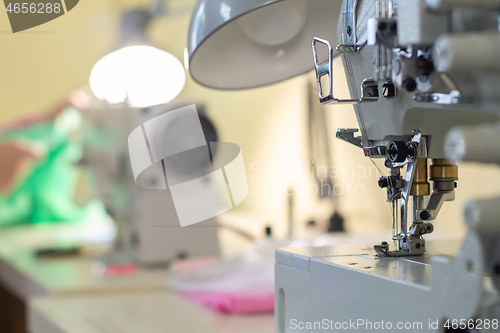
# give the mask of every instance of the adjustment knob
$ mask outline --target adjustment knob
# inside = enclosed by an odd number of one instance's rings
[[[378,179],[378,184],[380,188],[384,188],[388,187],[389,184],[388,179],[387,177],[380,177],[379,181]]]
[[[409,154],[411,153],[411,150],[409,149],[404,141],[394,141],[389,144],[389,146],[387,151],[388,155],[388,158],[391,162],[396,163],[404,162]]]
[[[417,86],[417,85],[416,81],[412,78],[407,78],[402,84],[403,88],[409,92],[412,92],[416,90]]]

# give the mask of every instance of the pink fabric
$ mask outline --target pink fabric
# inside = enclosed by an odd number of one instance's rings
[[[184,298],[202,305],[208,306],[217,312],[221,313],[238,314],[259,313],[274,312],[274,293],[261,294],[241,293],[219,293],[215,292],[211,293],[189,293],[185,292],[180,294]]]

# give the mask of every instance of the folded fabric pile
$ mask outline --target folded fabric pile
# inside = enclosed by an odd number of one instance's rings
[[[170,286],[184,298],[209,307],[218,312],[233,314],[264,313],[274,311],[274,253],[277,248],[288,246],[291,241],[278,241],[267,239],[253,245],[250,249],[228,260],[223,260],[191,271],[175,273],[170,280]]]

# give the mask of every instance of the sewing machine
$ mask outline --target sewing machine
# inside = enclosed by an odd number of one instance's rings
[[[97,188],[96,195],[105,205],[117,225],[116,248],[119,253],[119,260],[134,260],[142,264],[162,264],[178,258],[197,256],[219,255],[219,245],[216,221],[212,218],[193,226],[181,228],[171,193],[164,186],[165,178],[161,168],[151,167],[140,177],[141,187],[136,184],[132,175],[127,139],[132,131],[150,119],[193,103],[178,101],[142,109],[129,107],[125,105],[112,106],[95,100],[89,109],[81,111],[84,118],[84,154],[83,163],[91,172]],[[201,160],[180,156],[171,168],[185,176],[193,177],[204,172],[207,167]],[[185,144],[186,140],[174,136],[179,134],[174,127],[182,125],[183,117],[179,116],[171,123],[162,124],[162,134],[160,142],[173,142],[169,149],[177,149]],[[217,132],[212,122],[206,115],[202,104],[197,104],[198,114],[206,138],[212,142],[217,142]],[[199,183],[197,189],[201,189],[208,184]]]
[[[397,329],[432,332],[460,331],[469,332],[499,331],[500,307],[499,297],[500,279],[500,227],[498,210],[499,198],[473,201],[465,208],[468,232],[462,244],[452,241],[426,242],[424,236],[434,231],[433,221],[446,201],[454,200],[458,177],[458,168],[453,160],[464,160],[499,163],[498,150],[492,143],[498,135],[498,125],[484,125],[498,121],[500,96],[498,70],[500,66],[500,35],[498,28],[499,1],[461,1],[403,0],[352,1],[344,0],[340,12],[337,42],[315,37],[312,42],[320,103],[353,104],[360,129],[337,129],[337,137],[359,147],[367,158],[383,158],[388,175],[379,178],[379,186],[387,189],[387,201],[392,205],[393,227],[392,241],[384,241],[373,246],[312,248],[278,250],[276,256],[276,327],[278,332],[288,332],[293,330],[316,332],[325,329],[371,331]],[[337,54],[341,55],[351,94],[351,99],[341,99],[332,92],[333,58]],[[318,64],[319,45],[328,48],[328,61]],[[325,77],[330,79],[325,88]]]
[[[500,198],[476,200],[467,204],[465,216],[469,230],[463,242],[451,241],[426,242],[424,236],[434,231],[433,222],[445,202],[454,200],[458,179],[458,168],[454,160],[500,163],[500,126],[498,122],[500,114],[500,35],[498,31],[500,0],[414,0],[250,1],[239,5],[235,1],[199,0],[192,17],[187,53],[192,77],[201,84],[220,89],[242,89],[277,82],[305,72],[302,52],[311,46],[320,102],[324,104],[353,104],[360,129],[337,129],[336,137],[358,147],[368,159],[384,159],[387,174],[379,179],[379,186],[386,189],[387,200],[393,211],[393,233],[378,244],[278,250],[276,254],[276,332],[365,331],[400,330],[430,332],[474,332],[499,331],[500,307]],[[346,75],[350,93],[350,98],[339,98],[333,90],[333,75]],[[333,58],[341,56],[345,73],[333,73]],[[289,14],[288,21],[279,16]],[[287,24],[285,28],[272,22]]]

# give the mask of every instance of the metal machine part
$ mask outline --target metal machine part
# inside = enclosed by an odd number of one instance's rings
[[[397,248],[393,251],[389,251],[389,246],[386,241],[381,245],[376,245],[375,249],[380,256],[394,256],[421,255],[425,253],[425,241],[422,236],[427,233],[431,233],[434,229],[430,223],[423,223],[418,211],[424,208],[425,199],[430,193],[430,186],[428,182],[426,138],[422,137],[421,133],[415,130],[412,138],[409,142],[401,141],[394,141],[389,144],[387,148],[387,157],[385,165],[391,169],[390,176],[379,178],[379,187],[387,189],[387,201],[391,203],[393,214],[393,240],[397,242]],[[399,218],[395,212],[399,200],[401,200]],[[406,173],[404,178],[401,177],[400,169],[406,166]],[[411,216],[408,212],[410,200],[410,196],[412,197]],[[412,218],[412,225],[408,228],[408,218],[409,214]]]
[[[490,72],[477,76],[461,73],[440,73],[435,69],[436,65],[433,58],[434,42],[439,36],[451,34],[458,35],[465,29],[477,30],[482,28],[476,21],[469,20],[465,13],[435,12],[429,10],[424,1],[358,0],[360,1],[344,1],[343,10],[339,18],[339,36],[338,45],[358,45],[357,51],[338,53],[342,58],[352,98],[340,99],[332,93],[332,86],[330,82],[329,94],[322,94],[320,99],[324,104],[337,103],[346,103],[353,104],[359,122],[363,147],[385,146],[392,141],[411,136],[411,131],[417,127],[424,136],[429,137],[428,148],[429,158],[444,158],[443,143],[445,133],[454,126],[464,124],[476,124],[495,121],[499,119],[497,108],[491,102],[500,99]],[[383,8],[392,8],[392,19],[397,21],[396,39],[390,52],[393,59],[390,66],[392,70],[391,75],[381,79],[374,75],[377,70],[373,55],[379,44],[387,48],[388,43],[375,32],[375,45],[368,45],[369,20],[383,17]],[[333,51],[335,47],[329,46],[329,61],[324,64],[316,64],[317,75],[319,83],[322,76],[333,74],[331,61],[336,56]],[[327,45],[332,42],[317,38],[313,43],[313,51],[317,56],[321,50],[315,48],[319,42]],[[377,92],[376,97],[366,94],[366,89],[359,89],[367,81],[372,92]],[[489,12],[482,15],[489,18]],[[418,24],[420,31],[414,28]]]
[[[361,84],[361,97],[358,99],[339,99],[333,96],[333,90],[333,49],[330,43],[323,39],[315,37],[312,43],[315,66],[320,102],[324,104],[335,103],[351,104],[369,101],[377,101],[379,96],[378,93],[378,88],[373,79],[367,78]],[[318,56],[316,48],[317,43],[325,44],[328,48],[328,62],[321,65],[318,64]],[[323,88],[321,78],[327,74],[329,78],[329,90],[326,96],[323,95]]]
[[[425,196],[430,194],[430,185],[428,181],[428,174],[427,159],[422,158],[417,161],[417,163],[414,178],[410,192],[410,196]]]
[[[458,166],[453,162],[447,159],[433,159],[430,168],[430,180],[432,180],[434,184],[434,190],[439,191],[453,191],[456,186],[455,180],[458,180]]]

